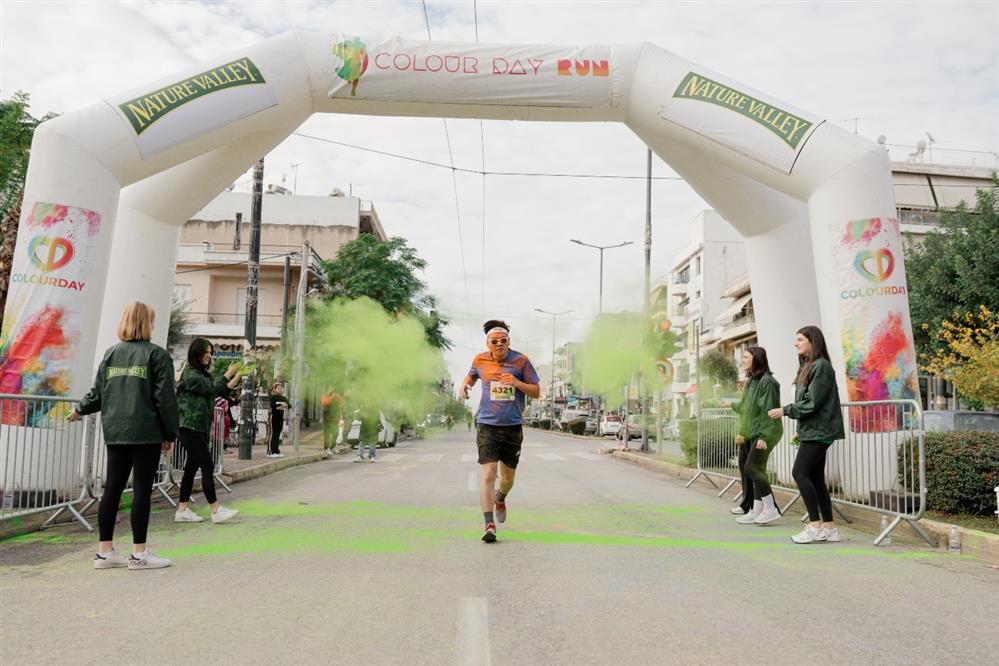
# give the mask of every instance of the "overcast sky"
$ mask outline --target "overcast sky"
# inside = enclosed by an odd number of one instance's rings
[[[889,144],[913,144],[931,132],[940,148],[999,151],[999,3],[827,3],[478,2],[478,35],[480,42],[562,44],[650,42],[869,137],[886,136]],[[463,374],[473,353],[482,349],[481,314],[506,318],[513,326],[513,344],[543,364],[551,357],[551,320],[533,309],[574,310],[558,321],[557,342],[582,339],[597,307],[598,252],[570,244],[569,237],[600,245],[630,240],[636,244],[606,253],[604,311],[631,309],[639,306],[643,271],[644,181],[492,176],[485,180],[485,220],[483,216],[483,179],[475,174],[457,176],[461,241],[451,172],[292,135],[267,157],[265,183],[293,183],[291,164],[298,163],[297,193],[323,196],[336,186],[374,202],[387,233],[405,237],[429,263],[425,278],[454,321],[448,332],[456,347],[447,357],[454,375]],[[33,115],[74,110],[290,29],[427,39],[427,27],[420,2],[24,2],[2,0],[0,94],[5,99],[18,89],[31,93]],[[448,120],[455,165],[478,169],[484,157],[486,170],[644,175],[646,147],[625,127],[611,124],[481,123],[477,120]],[[324,115],[310,118],[298,132],[444,163],[449,161],[442,120]],[[666,273],[675,254],[689,238],[689,221],[706,205],[683,181],[660,180],[653,186],[653,279]],[[427,2],[432,40],[475,42],[476,26],[473,2]],[[654,174],[669,177],[674,173],[656,157]]]

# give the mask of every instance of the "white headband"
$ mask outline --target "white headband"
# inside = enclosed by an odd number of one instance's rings
[[[506,329],[502,327],[495,327],[491,329],[486,333],[486,337],[488,338],[488,336],[496,332],[501,332],[506,334],[509,335],[509,331]]]

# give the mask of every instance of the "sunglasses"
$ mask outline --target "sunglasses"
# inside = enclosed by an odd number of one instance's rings
[[[507,338],[498,338],[500,339],[495,339],[489,340],[489,344],[496,346],[503,344],[507,344],[510,340]]]

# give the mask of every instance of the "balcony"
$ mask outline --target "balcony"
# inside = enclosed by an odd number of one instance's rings
[[[238,313],[191,312],[187,314],[189,324],[185,330],[185,334],[210,338],[244,338],[246,315]],[[281,340],[282,315],[257,314],[257,339]]]

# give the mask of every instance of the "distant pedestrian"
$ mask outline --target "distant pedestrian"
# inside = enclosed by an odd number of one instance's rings
[[[799,446],[792,473],[808,512],[810,521],[803,531],[791,537],[795,543],[838,542],[842,539],[833,520],[831,499],[825,480],[825,465],[828,448],[834,441],[845,437],[844,427],[835,375],[821,330],[814,326],[805,326],[797,332],[795,344],[799,359],[799,367],[795,380],[795,402],[768,411],[770,418],[779,419],[785,415],[799,421],[797,433]]]
[[[280,439],[283,427],[291,404],[283,394],[283,384],[277,381],[273,386],[269,401],[269,411],[271,423],[271,435],[267,457],[274,458],[285,457],[280,451]]]
[[[747,380],[742,392],[742,401],[731,406],[739,415],[736,442],[739,446],[739,464],[742,475],[743,500],[741,506],[732,509],[732,513],[745,513],[735,520],[741,524],[767,524],[778,520],[781,516],[774,499],[767,472],[767,461],[774,446],[779,442],[783,432],[783,422],[768,417],[768,411],[780,406],[780,388],[769,367],[766,351],[760,347],[753,346],[744,351],[741,358],[741,368],[744,372]]]
[[[377,447],[378,433],[380,425],[379,412],[363,403],[359,408],[354,410],[353,420],[351,427],[357,442],[357,450],[354,462],[363,462],[365,449],[367,448],[369,462],[374,462],[377,456]]]
[[[150,342],[155,320],[153,309],[138,301],[126,307],[117,330],[120,342],[108,349],[99,365],[94,385],[68,417],[68,421],[79,421],[82,415],[102,412],[102,429],[107,451],[107,465],[104,488],[98,508],[99,548],[92,562],[95,570],[127,566],[131,571],[169,567],[171,562],[152,553],[146,545],[152,490],[161,455],[170,451],[177,437],[179,425],[178,407],[174,390],[173,361],[164,349]],[[133,498],[130,516],[133,540],[132,555],[126,556],[114,550],[113,537],[118,507],[130,475],[133,480]]]
[[[323,420],[324,448],[325,454],[329,455],[338,443],[336,439],[341,439],[343,426],[342,411],[343,397],[330,385],[320,400],[323,412]]]
[[[239,363],[230,364],[223,376],[215,379],[210,372],[213,355],[212,343],[203,338],[194,338],[189,347],[186,364],[177,387],[177,397],[180,410],[180,442],[186,453],[186,460],[180,488],[180,495],[174,521],[196,523],[204,521],[189,506],[195,476],[200,468],[204,495],[211,508],[213,524],[225,522],[237,516],[239,512],[222,506],[217,499],[214,480],[214,463],[209,445],[209,436],[213,426],[216,399],[225,404],[224,396],[240,382],[238,374]],[[224,429],[224,412],[219,410],[221,425]]]
[[[482,540],[488,544],[496,541],[496,522],[504,523],[507,516],[506,499],[514,484],[523,438],[523,413],[527,396],[537,399],[540,394],[538,375],[527,356],[510,348],[509,326],[501,320],[488,320],[483,326],[486,337],[487,351],[476,355],[461,387],[461,397],[467,401],[470,389],[480,378],[483,383],[479,408],[476,416],[478,459],[480,466],[480,503],[485,524]],[[499,488],[496,489],[497,472],[499,476]]]

